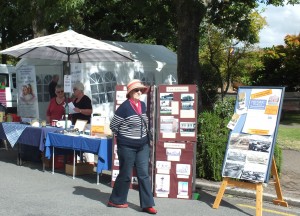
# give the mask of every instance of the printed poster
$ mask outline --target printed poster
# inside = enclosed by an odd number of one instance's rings
[[[17,104],[18,111],[18,115],[24,118],[34,118],[38,119],[39,117],[38,100],[37,90],[36,79],[35,67],[33,66],[21,66],[17,71],[16,75],[18,86],[17,84],[18,92],[18,106]]]
[[[273,135],[276,125],[279,108],[280,101],[282,90],[280,89],[253,89],[251,92],[250,99],[248,105],[247,117],[243,128],[242,132],[251,134],[266,135]]]

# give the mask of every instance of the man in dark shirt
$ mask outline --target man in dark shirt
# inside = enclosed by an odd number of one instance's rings
[[[55,90],[57,84],[59,79],[59,75],[55,74],[56,75],[53,75],[51,82],[50,81],[48,88],[49,86],[49,89],[50,99],[54,97],[56,97]]]

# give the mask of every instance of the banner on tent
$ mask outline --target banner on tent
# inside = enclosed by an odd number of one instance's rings
[[[18,105],[17,107],[18,111],[18,115],[24,118],[39,118],[38,102],[37,93],[36,75],[34,66],[21,66],[17,71],[17,72],[16,76],[18,85],[17,84],[18,90]]]

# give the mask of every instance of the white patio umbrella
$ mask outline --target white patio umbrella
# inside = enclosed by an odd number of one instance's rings
[[[46,36],[36,38],[17,45],[4,50],[0,51],[0,54],[5,54],[20,58],[30,58],[47,59],[64,61],[69,62],[81,62],[104,61],[116,62],[133,61],[131,57],[131,53],[128,51],[101,41],[79,34],[72,30],[67,30],[67,31]]]
[[[46,36],[36,38],[22,43],[4,50],[0,51],[0,54],[5,54],[20,58],[44,59],[57,60],[68,62],[81,62],[106,61],[115,62],[134,61],[131,57],[131,53],[128,51],[120,48],[101,41],[86,36],[78,33],[72,30],[67,30],[67,31]],[[69,70],[66,74],[70,74]],[[69,68],[70,71],[70,65]]]

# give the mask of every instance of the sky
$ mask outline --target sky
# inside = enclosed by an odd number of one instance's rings
[[[260,41],[258,46],[262,48],[267,47],[271,47],[274,45],[284,45],[284,37],[288,34],[296,35],[300,34],[300,5],[285,5],[284,7],[264,6],[266,8],[265,12],[261,14],[264,18],[265,17],[268,24],[260,33]]]

